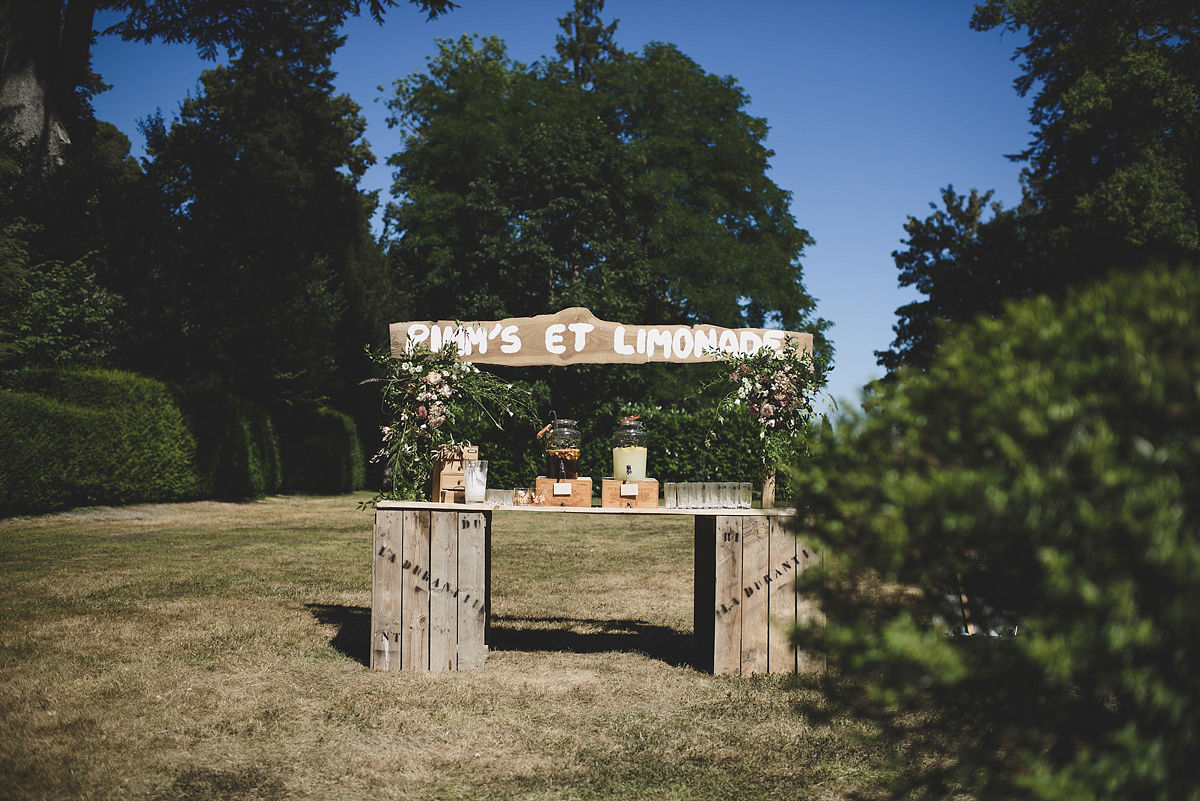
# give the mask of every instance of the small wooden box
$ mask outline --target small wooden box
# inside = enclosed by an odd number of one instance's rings
[[[434,461],[433,478],[431,494],[431,501],[445,503],[465,503],[465,462],[479,459],[479,448],[475,446],[462,447],[460,458],[445,460],[439,459]]]
[[[545,506],[588,507],[592,506],[592,479],[589,477],[573,479],[555,479],[539,476],[536,480],[536,493],[544,497]]]
[[[603,478],[601,490],[601,506],[607,508],[657,508],[659,497],[659,482],[655,479],[648,479],[633,481]]]

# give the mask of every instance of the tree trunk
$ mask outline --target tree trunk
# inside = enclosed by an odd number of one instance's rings
[[[64,117],[77,115],[78,111],[72,111],[75,92],[87,79],[92,30],[97,0],[73,0],[54,2],[50,0],[15,0],[11,4],[2,64],[0,68],[0,129],[11,132],[19,143],[36,145],[48,170],[62,164],[65,146],[70,143]]]
[[[762,497],[761,508],[766,509],[774,508],[775,504],[775,491],[777,468],[773,465],[768,465],[764,467],[762,483]]]

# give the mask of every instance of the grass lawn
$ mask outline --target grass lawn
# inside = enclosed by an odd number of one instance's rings
[[[818,722],[796,712],[798,701],[817,702],[821,681],[794,677],[714,678],[691,668],[692,536],[689,518],[642,518],[613,529],[609,518],[500,511],[494,516],[492,644],[485,671],[472,673],[383,673],[368,670],[372,513],[355,510],[366,494],[328,498],[278,497],[250,503],[198,503],[86,509],[48,516],[0,520],[0,799],[362,799],[420,798],[841,799],[866,791],[883,769],[884,750],[860,725],[836,713]]]

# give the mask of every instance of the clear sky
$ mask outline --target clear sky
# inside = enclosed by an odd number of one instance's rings
[[[804,281],[822,316],[831,321],[837,360],[828,391],[842,403],[857,401],[860,387],[883,374],[872,353],[891,346],[896,308],[917,298],[915,291],[899,289],[892,252],[901,248],[907,216],[927,217],[942,188],[993,190],[1006,207],[1018,203],[1020,166],[1004,156],[1023,150],[1029,141],[1028,102],[1012,89],[1019,70],[1012,56],[1021,39],[995,31],[979,34],[968,27],[973,2],[959,0],[607,0],[604,20],[619,20],[615,41],[625,50],[638,51],[650,41],[671,42],[709,73],[733,76],[751,100],[747,110],[770,124],[771,180],[792,194],[792,214],[817,242],[803,254]],[[367,137],[379,162],[366,176],[361,187],[389,194],[391,178],[385,159],[400,148],[399,131],[386,128],[383,101],[394,80],[425,69],[436,39],[471,34],[500,36],[514,59],[527,63],[553,54],[559,19],[573,7],[573,0],[459,0],[460,8],[430,23],[413,5],[392,9],[381,28],[368,17],[347,24],[347,41],[334,60],[338,89],[359,102],[368,121]],[[136,123],[160,109],[169,121],[186,95],[197,93],[198,74],[207,67],[189,46],[142,45],[102,36],[93,49],[93,68],[114,88],[94,99],[97,116],[116,125],[130,137],[136,155],[144,145]]]

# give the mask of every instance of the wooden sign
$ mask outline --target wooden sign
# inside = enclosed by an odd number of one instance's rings
[[[627,325],[600,320],[585,308],[572,307],[555,314],[484,322],[454,322],[450,321],[393,323],[390,327],[390,345],[392,356],[401,357],[415,347],[426,346],[437,353],[449,342],[457,343],[461,360],[485,364],[517,366],[621,363],[672,362],[677,363],[714,361],[713,351],[741,354],[752,353],[765,346],[780,350],[788,338],[796,340],[804,351],[812,351],[812,334],[771,329],[731,329],[709,325],[672,325],[650,326]]]

